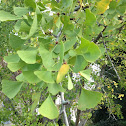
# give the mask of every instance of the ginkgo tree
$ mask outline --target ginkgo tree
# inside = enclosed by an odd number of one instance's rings
[[[111,3],[111,0],[107,0],[95,1],[89,3],[85,3],[81,0],[63,0],[59,1],[51,0],[46,1],[46,0],[36,2],[33,0],[24,0],[25,7],[13,7],[14,12],[13,14],[0,10],[0,21],[16,21],[13,31],[10,34],[9,42],[11,47],[13,48],[13,52],[4,57],[4,60],[8,63],[8,67],[12,72],[21,71],[19,75],[16,77],[16,81],[8,80],[2,80],[2,91],[5,95],[11,99],[15,97],[22,87],[22,86],[28,84],[39,85],[46,85],[48,96],[43,102],[39,108],[39,113],[43,116],[48,118],[52,120],[59,117],[60,112],[54,103],[52,97],[56,96],[60,91],[62,102],[62,108],[65,108],[64,101],[64,93],[69,92],[74,88],[75,88],[72,82],[72,73],[79,73],[83,77],[88,80],[90,79],[91,70],[88,68],[89,64],[94,62],[101,57],[105,50],[105,49],[96,43],[96,37],[107,27],[103,25],[98,24],[103,22],[99,16],[106,11]],[[81,93],[77,101],[77,106],[79,110],[83,111],[87,109],[94,108],[101,101],[102,97],[102,93],[96,91],[86,90],[82,83],[81,88]],[[33,99],[32,112],[37,105],[36,102],[39,102],[40,96],[40,92],[36,93],[38,94],[33,94]],[[64,116],[66,125],[69,125],[68,122],[65,109],[63,109]],[[68,81],[64,83],[68,88],[64,87],[63,83],[66,77]],[[121,4],[117,1],[117,8]],[[36,101],[36,97],[38,97]]]

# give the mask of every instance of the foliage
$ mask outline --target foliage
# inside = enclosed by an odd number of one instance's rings
[[[51,125],[53,119],[58,119],[61,109],[65,114],[64,105],[64,98],[62,98],[61,106],[57,108],[54,103],[57,94],[61,94],[62,97],[65,92],[65,99],[69,99],[71,102],[68,108],[66,106],[67,114],[70,115],[69,107],[77,108],[81,111],[94,108],[102,100],[103,105],[107,100],[107,106],[111,115],[115,114],[119,117],[122,117],[121,112],[115,108],[121,107],[118,105],[114,106],[114,99],[117,95],[114,88],[109,83],[113,81],[112,78],[106,79],[104,68],[111,65],[114,70],[114,74],[118,77],[115,83],[118,83],[123,88],[124,76],[120,80],[119,76],[122,75],[122,70],[125,66],[124,55],[120,54],[122,62],[121,63],[121,67],[115,64],[113,65],[112,61],[116,60],[115,56],[118,56],[118,45],[125,52],[123,44],[125,40],[125,32],[123,29],[125,26],[125,20],[124,16],[125,12],[125,6],[126,2],[123,0],[117,1],[113,0],[89,1],[86,3],[82,1],[72,0],[67,1],[63,0],[59,2],[54,0],[44,1],[24,0],[24,6],[18,7],[14,7],[12,13],[0,10],[0,21],[14,21],[14,29],[8,32],[9,43],[11,47],[12,53],[8,52],[8,56],[5,56],[4,59],[7,63],[8,68],[13,72],[17,72],[15,80],[6,79],[2,80],[2,91],[6,96],[13,99],[6,102],[11,101],[11,105],[10,108],[13,108],[13,116],[16,111],[13,107],[19,104],[23,109],[16,115],[15,119],[10,120],[15,124],[37,125],[40,123]],[[84,89],[86,81],[90,79],[91,70],[89,69],[89,65],[95,62],[100,65],[102,70],[100,79],[94,75],[94,80],[97,82],[95,91],[92,91]],[[40,116],[36,116],[35,107],[39,108]],[[74,75],[79,73],[79,79],[73,80]],[[119,94],[119,98],[123,98],[124,94]],[[100,89],[103,94],[103,99],[101,93],[96,91]],[[102,54],[106,51],[106,55]],[[20,117],[20,121],[16,122]],[[6,46],[5,42],[3,46]],[[117,53],[114,56],[113,53]],[[51,9],[51,11],[47,9]]]

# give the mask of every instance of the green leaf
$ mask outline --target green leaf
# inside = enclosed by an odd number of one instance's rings
[[[75,64],[73,70],[76,74],[77,73],[85,68],[88,64],[88,63],[84,58],[82,55],[77,55]]]
[[[103,47],[99,47],[101,53],[100,57],[101,56],[106,52],[106,49]]]
[[[14,7],[14,12],[16,15],[21,17],[22,16],[28,13],[29,12],[28,8],[24,7]]]
[[[72,48],[76,42],[77,40],[78,39],[74,38],[70,40],[69,40],[64,43],[65,52],[69,50],[69,49],[73,49]]]
[[[25,63],[21,61],[22,62],[14,63],[8,63],[8,65],[7,65],[9,69],[13,72],[15,72],[21,68],[25,65]]]
[[[7,21],[20,19],[20,18],[16,16],[11,14],[8,12],[6,12],[2,10],[0,10],[0,21]]]
[[[48,84],[48,88],[49,92],[53,95],[55,95],[59,92],[65,92],[65,89],[61,86],[59,84],[53,83],[55,84]]]
[[[93,62],[97,60],[100,56],[101,54],[100,50],[97,45],[92,42],[91,42],[86,53],[84,53],[84,57],[86,61],[87,60],[89,62]]]
[[[21,59],[25,62],[29,64],[35,64],[36,62],[37,49],[33,48],[32,48],[25,50],[21,50],[17,51],[17,53]]]
[[[38,83],[35,85],[39,88],[43,88],[47,87],[46,83],[42,81]]]
[[[36,5],[35,0],[25,0],[24,2],[26,6],[31,7],[34,9],[36,8]]]
[[[61,21],[60,20],[60,16],[57,20],[56,25],[59,29],[60,27]]]
[[[12,34],[10,34],[10,39],[9,40],[10,46],[14,49],[20,49],[21,47],[25,42],[24,40],[23,40],[19,37]]]
[[[90,78],[91,70],[89,69],[81,71],[80,70],[80,75],[84,77],[88,80],[90,80]]]
[[[68,73],[68,90],[71,90],[73,88],[73,84],[71,79]]]
[[[87,89],[82,89],[80,97],[78,103],[78,109],[83,110],[81,111],[88,109],[93,108],[101,101],[102,95],[100,92],[85,90]]]
[[[33,64],[26,64],[22,69],[22,71],[32,71],[39,70],[41,66],[41,64],[37,63]]]
[[[22,83],[21,82],[13,81],[6,80],[2,80],[2,91],[5,95],[11,99],[11,98],[15,97],[17,93],[18,93],[22,86]]]
[[[35,31],[36,33],[37,27],[37,14],[35,12],[35,14],[32,25],[31,26],[29,33],[29,35],[25,37],[22,37],[22,39],[27,39],[34,35]]]
[[[43,65],[48,69],[52,67],[55,63],[52,57],[52,52],[49,51],[42,46],[40,46],[39,52],[43,62]]]
[[[22,21],[21,22],[19,27],[18,25],[19,29],[18,27],[19,31],[20,32],[24,32],[29,33],[30,29],[31,28],[29,24],[25,22],[27,21],[24,20]]]
[[[5,56],[4,55],[4,60],[8,63],[18,63],[20,61],[20,57],[16,54],[11,55]]]
[[[79,48],[76,49],[76,51],[78,55],[82,55],[83,53],[87,52],[88,48],[90,44],[90,41],[86,40],[85,38],[81,38],[81,43],[79,47]]]
[[[50,119],[54,119],[58,117],[59,115],[58,109],[57,108],[52,99],[50,95],[48,97],[43,103],[39,109],[39,113],[45,117],[49,118]]]
[[[87,26],[91,26],[95,24],[96,22],[96,18],[94,14],[92,13],[91,12],[89,9],[86,9],[86,18],[85,23]]]
[[[73,57],[74,56],[76,56],[76,51],[75,50],[71,50],[67,53],[69,53],[69,55]]]
[[[31,107],[31,112],[33,112],[39,101],[41,94],[41,92],[36,92],[32,94],[32,101],[33,103]]]
[[[36,32],[37,28],[37,14],[35,12],[35,14],[31,28],[29,33],[29,37],[30,37]]]
[[[54,81],[52,77],[52,75],[50,71],[35,71],[34,74],[41,80],[42,80],[47,83],[54,83]]]
[[[69,7],[71,8],[73,3],[73,0],[64,0],[60,1],[62,2],[62,7],[65,9]]]
[[[23,75],[23,73],[19,74],[17,77],[16,75],[16,80],[19,81],[26,82],[26,80]]]
[[[24,78],[30,83],[37,83],[41,81],[34,73],[34,71],[23,71]]]

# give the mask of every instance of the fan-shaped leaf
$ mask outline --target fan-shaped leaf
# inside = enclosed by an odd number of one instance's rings
[[[30,49],[26,50],[21,50],[17,51],[17,53],[21,59],[25,62],[29,64],[35,64],[36,63],[36,59],[37,51],[36,49]]]
[[[39,109],[39,113],[45,117],[49,118],[50,119],[54,119],[58,117],[59,115],[58,109],[57,108],[52,99],[50,95],[48,97],[43,103]]]
[[[69,65],[67,64],[63,64],[60,69],[58,73],[56,81],[57,83],[61,82],[63,78],[65,75],[65,73],[66,75],[69,70]]]
[[[97,13],[99,14],[103,14],[107,9],[110,3],[110,1],[113,1],[111,0],[102,0],[98,2],[97,5]]]
[[[8,63],[8,65],[7,65],[9,69],[13,72],[15,72],[24,66],[25,64],[22,60],[21,62],[15,63]]]
[[[54,81],[52,77],[52,75],[50,71],[35,71],[34,74],[41,80],[42,80],[47,83],[54,83]]]
[[[84,58],[82,55],[77,55],[75,64],[73,70],[76,74],[77,73],[85,68],[88,64],[88,63]]]
[[[79,48],[76,49],[76,51],[78,55],[82,55],[83,53],[87,52],[88,48],[90,44],[90,41],[86,40],[85,38],[81,38],[81,43],[79,47]]]
[[[37,83],[41,81],[34,73],[34,71],[23,71],[24,78],[30,83]]]
[[[12,98],[16,96],[16,95],[19,91],[22,86],[22,82],[12,81],[7,80],[3,80],[2,83],[2,91],[5,95],[11,99]]]
[[[86,53],[84,53],[84,57],[86,61],[87,60],[89,62],[94,62],[95,61],[100,57],[101,53],[100,49],[99,48],[95,43],[91,42]]]
[[[8,63],[18,63],[20,61],[20,57],[16,54],[12,55],[9,55],[4,57],[4,60]]]
[[[22,7],[14,7],[14,13],[18,16],[22,16],[28,13],[29,12],[28,8]]]
[[[82,89],[80,97],[78,103],[78,109],[83,110],[81,111],[88,109],[93,108],[101,101],[102,95],[100,92],[85,90],[87,89]]]
[[[55,95],[59,92],[65,92],[65,89],[61,86],[59,84],[53,83],[55,84],[48,84],[48,89],[51,94],[52,92],[52,95]]]
[[[20,19],[20,18],[16,16],[9,13],[10,12],[6,12],[2,10],[0,12],[0,21],[7,21]]]
[[[91,70],[89,69],[81,71],[80,70],[80,75],[84,77],[88,80],[90,80],[90,78]]]
[[[49,51],[42,46],[41,45],[39,50],[43,63],[43,65],[48,69],[52,67],[55,63],[52,57],[52,52]]]
[[[14,49],[20,49],[21,47],[25,42],[25,40],[23,40],[19,37],[12,34],[10,34],[10,39],[9,40],[10,46]]]
[[[86,18],[85,23],[86,25],[91,27],[94,23],[95,25],[96,19],[96,18],[93,13],[91,13],[89,9],[86,9]]]

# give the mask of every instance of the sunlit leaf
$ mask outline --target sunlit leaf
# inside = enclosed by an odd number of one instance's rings
[[[83,110],[81,111],[88,109],[93,108],[99,103],[100,103],[102,96],[103,95],[99,92],[86,90],[87,89],[82,89],[80,97],[78,103],[78,109]]]
[[[25,80],[23,73],[19,74],[17,77],[16,75],[16,80],[19,81],[26,82],[26,78]]]
[[[86,17],[85,24],[89,26],[93,26],[91,25],[95,24],[96,20],[96,18],[92,12],[88,9],[86,9]]]
[[[54,119],[58,117],[59,115],[58,109],[57,108],[52,99],[50,95],[49,95],[47,99],[44,101],[39,109],[39,113],[45,117],[49,118],[50,119]]]
[[[84,77],[88,80],[90,80],[90,78],[91,70],[89,69],[81,71],[80,70],[80,75]]]
[[[81,43],[79,47],[79,48],[76,49],[76,51],[78,55],[82,55],[83,53],[87,52],[88,48],[90,44],[90,41],[86,40],[85,38],[81,38]]]
[[[23,71],[24,78],[30,83],[37,83],[41,81],[34,73],[34,71]]]
[[[5,95],[11,99],[12,98],[16,96],[16,95],[19,91],[22,86],[22,82],[12,81],[7,80],[3,80],[2,83],[2,91]]]
[[[52,73],[49,71],[35,71],[34,74],[41,80],[42,80],[47,83],[54,83],[54,78],[53,80]]]
[[[14,63],[8,63],[8,65],[7,65],[9,69],[13,72],[15,72],[21,68],[25,65],[25,63],[21,61],[22,62]]]
[[[11,14],[8,12],[6,12],[2,10],[0,10],[0,21],[7,21],[20,19],[20,18],[16,16]]]
[[[29,64],[35,64],[36,62],[36,60],[37,50],[33,48],[25,50],[21,50],[17,51],[17,53],[21,59],[25,62]]]
[[[86,61],[87,60],[89,62],[94,62],[95,61],[100,57],[101,53],[99,48],[95,43],[91,42],[86,53],[84,53],[84,57]]]
[[[28,8],[22,7],[14,7],[14,13],[18,16],[22,16],[28,13],[29,12]]]
[[[57,83],[61,82],[63,78],[65,75],[65,73],[66,75],[69,70],[69,65],[67,64],[63,64],[60,69],[58,73],[56,81]]]
[[[68,90],[71,90],[73,88],[73,84],[71,79],[68,73]]]
[[[20,57],[16,54],[12,55],[9,55],[4,57],[4,60],[8,63],[18,63],[20,61]]]
[[[113,1],[111,0],[102,0],[98,2],[97,3],[97,12],[98,14],[102,14],[107,10],[110,3],[110,1]]]

